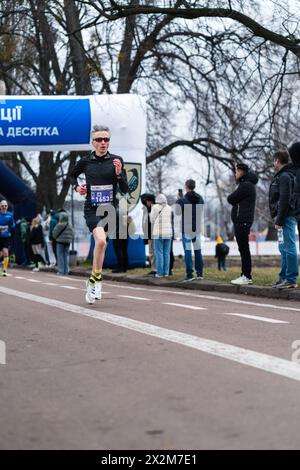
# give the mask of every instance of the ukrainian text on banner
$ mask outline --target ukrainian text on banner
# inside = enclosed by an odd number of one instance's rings
[[[91,118],[90,103],[89,99],[22,99],[10,99],[6,97],[0,101],[0,146],[10,147],[23,146],[25,151],[26,146],[49,145],[72,145],[89,144],[90,138]]]

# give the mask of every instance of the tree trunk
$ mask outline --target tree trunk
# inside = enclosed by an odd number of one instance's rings
[[[70,46],[73,75],[75,82],[75,86],[76,94],[81,95],[85,95],[92,94],[92,88],[89,70],[89,64],[84,51],[84,45],[81,30],[81,26],[79,16],[79,12],[74,0],[64,0],[64,8],[66,19],[67,32],[69,35],[69,42]]]

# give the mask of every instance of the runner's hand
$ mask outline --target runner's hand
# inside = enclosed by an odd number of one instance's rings
[[[122,170],[122,164],[120,160],[119,159],[115,159],[114,158],[113,163],[115,167],[115,171],[117,176],[119,176],[121,174]]]

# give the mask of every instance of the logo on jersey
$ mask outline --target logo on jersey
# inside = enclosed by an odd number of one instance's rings
[[[122,200],[126,200],[128,207],[128,212],[132,211],[136,206],[139,200],[141,192],[141,173],[142,167],[141,163],[125,163],[124,161],[124,166],[126,171],[128,184],[128,194],[122,194],[118,189],[117,195],[120,205]]]

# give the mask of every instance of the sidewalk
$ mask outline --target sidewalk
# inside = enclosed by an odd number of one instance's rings
[[[300,288],[296,289],[279,290],[266,286],[257,286],[253,285],[245,286],[236,286],[229,283],[223,283],[204,280],[196,280],[187,283],[180,281],[173,281],[170,279],[157,279],[148,275],[138,276],[130,275],[130,271],[127,273],[122,273],[118,274],[103,272],[103,279],[106,280],[122,282],[128,282],[137,284],[158,286],[163,287],[177,288],[196,291],[217,292],[240,294],[264,298],[288,300],[300,301]],[[70,273],[72,275],[88,277],[90,275],[90,271],[83,267],[72,267]]]

